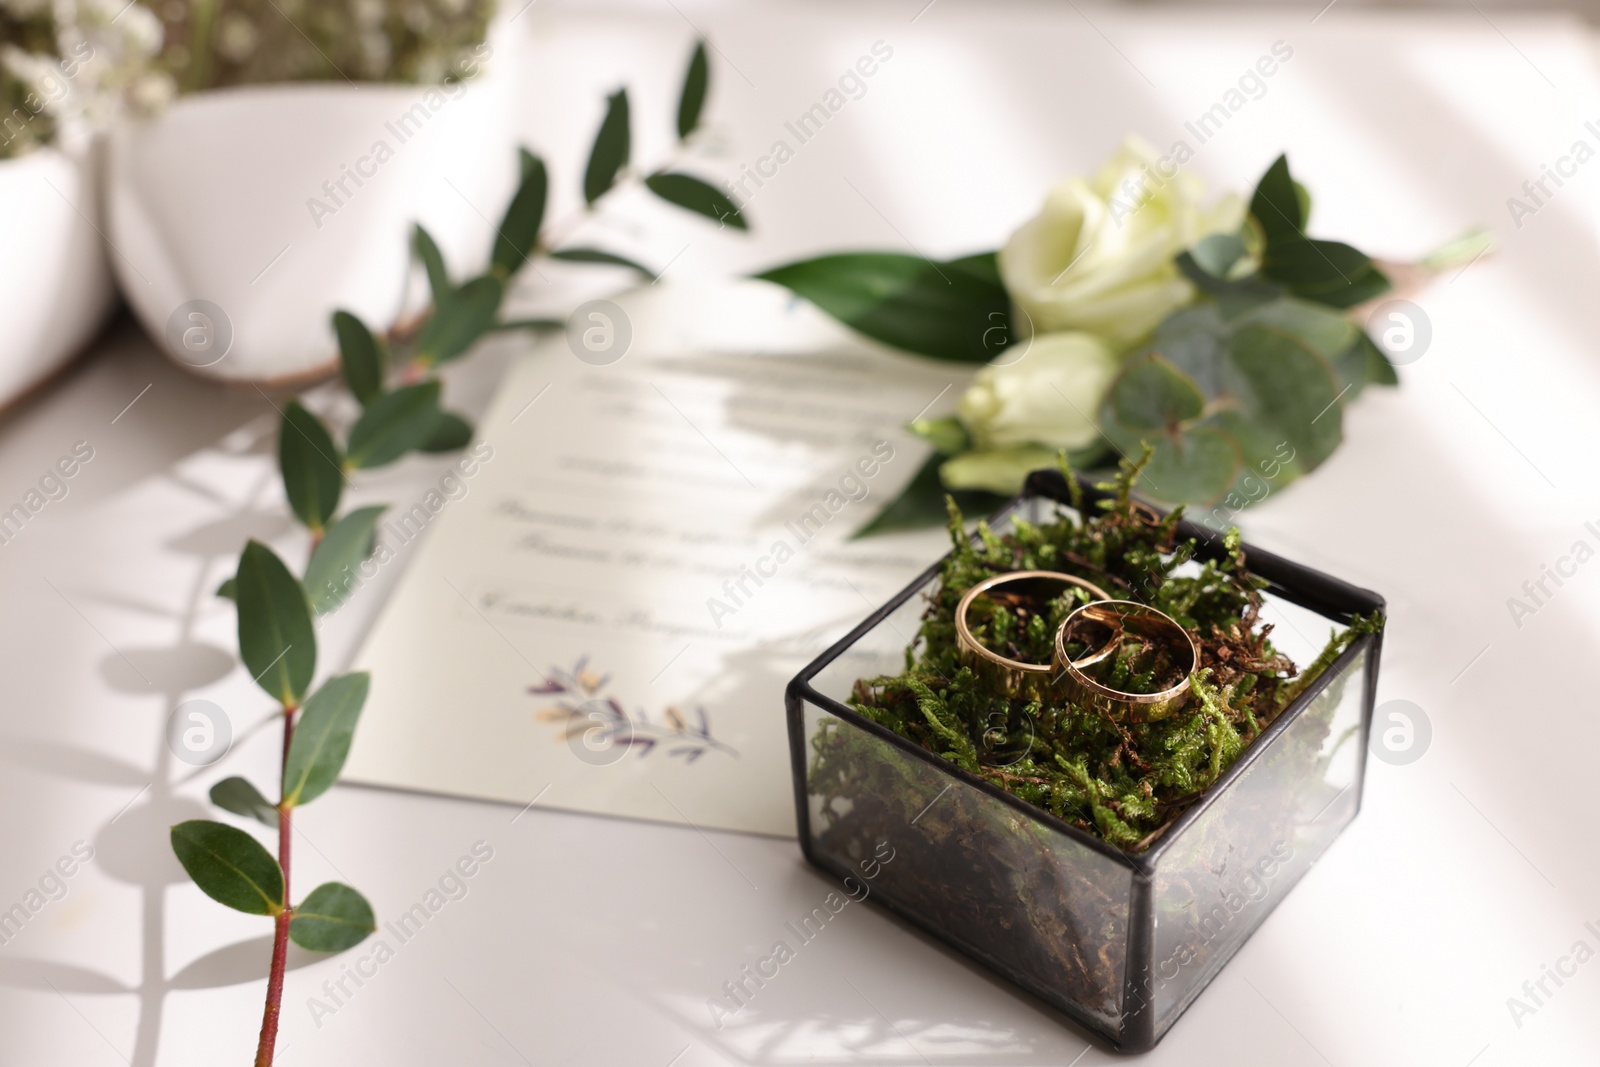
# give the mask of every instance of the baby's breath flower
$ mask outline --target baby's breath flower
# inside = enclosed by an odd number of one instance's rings
[[[228,13],[219,23],[217,34],[217,50],[225,58],[234,63],[242,63],[254,53],[261,38],[256,28],[248,18],[236,13]]]

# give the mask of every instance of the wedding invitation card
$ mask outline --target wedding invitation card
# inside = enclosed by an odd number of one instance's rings
[[[580,308],[568,336],[541,341],[514,363],[473,444],[436,500],[393,509],[387,525],[424,538],[355,664],[373,672],[372,692],[345,774],[352,781],[776,835],[793,834],[793,799],[782,690],[799,669],[944,552],[948,541],[939,529],[851,540],[912,478],[929,451],[902,426],[922,413],[951,411],[972,369],[903,357],[853,337],[777,287],[747,282],[699,288],[653,288]]]

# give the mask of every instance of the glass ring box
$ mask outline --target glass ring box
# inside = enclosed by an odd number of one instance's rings
[[[876,868],[870,898],[1020,987],[1125,1052],[1150,1050],[1354,817],[1359,807],[1383,631],[1361,634],[1252,741],[1230,768],[1143,851],[1127,851],[1049,814],[861,715],[848,704],[856,680],[900,671],[940,572],[937,564],[806,667],[788,686],[786,703],[801,848],[808,862],[840,879]],[[1385,608],[1382,597],[1269,553],[1244,547],[1251,572],[1266,582],[1264,620],[1276,622],[1272,640],[1304,668],[1332,631]],[[1060,473],[1039,470],[1030,476],[1022,494],[990,522],[999,533],[1017,516],[1038,524],[1067,509],[1068,487]],[[1200,560],[1218,558],[1225,552],[1218,533],[1183,521],[1177,539],[1196,538]],[[811,789],[813,773],[824,748],[832,762],[827,797]],[[886,842],[895,862],[874,865],[872,857]],[[1087,503],[1110,495],[1083,484]]]

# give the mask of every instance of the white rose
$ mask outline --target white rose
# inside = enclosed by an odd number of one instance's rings
[[[1098,433],[1094,414],[1119,365],[1106,344],[1088,333],[1057,333],[1034,337],[1021,358],[1008,364],[988,366],[979,371],[959,402],[959,413],[978,451],[1028,444],[1075,450],[1093,443]]]
[[[953,489],[980,488],[1002,493],[1015,493],[1030,470],[1054,465],[1057,449],[1073,451],[1092,445],[1099,436],[1095,416],[1102,399],[1118,370],[1118,360],[1105,343],[1089,333],[1071,332],[1034,336],[1024,356],[1010,364],[988,366],[979,371],[959,402],[958,413],[971,438],[973,450],[945,462],[940,469],[945,486]]]
[[[1172,263],[1175,256],[1211,233],[1236,231],[1243,219],[1244,204],[1237,196],[1226,196],[1210,209],[1202,208],[1203,186],[1198,178],[1178,168],[1186,153],[1161,158],[1144,142],[1130,137],[1092,179],[1068,178],[1048,192],[1041,212],[1014,233],[999,254],[999,268],[1012,301],[1031,318],[1035,331],[1085,330],[1099,335],[1120,351],[1145,338],[1168,314],[1194,300],[1194,289]]]

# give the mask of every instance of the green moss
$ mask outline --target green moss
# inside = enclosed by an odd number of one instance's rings
[[[1123,848],[1139,848],[1204,792],[1355,637],[1381,627],[1381,618],[1361,619],[1332,636],[1326,648],[1303,672],[1272,646],[1271,625],[1260,623],[1263,582],[1249,572],[1236,530],[1228,534],[1224,559],[1195,564],[1196,542],[1174,543],[1181,508],[1161,519],[1130,500],[1140,465],[1124,462],[1117,481],[1100,487],[1116,493],[1083,523],[1066,514],[1046,524],[1018,521],[1002,536],[980,523],[976,544],[966,536],[960,511],[950,502],[951,553],[901,674],[859,680],[851,701],[858,712],[1019,797]],[[1180,711],[1156,723],[1120,723],[1070,703],[1008,699],[995,693],[958,661],[953,614],[964,591],[996,573],[1032,569],[1066,572],[1093,582],[1115,597],[1150,604],[1184,625],[1201,649],[1201,664],[1191,677],[1191,697]],[[1071,594],[1047,605],[992,604],[973,629],[984,645],[1026,662],[1050,662],[1055,628],[1079,600]],[[1153,691],[1171,683],[1170,666],[1150,648],[1123,648],[1109,665],[1111,684],[1134,691]],[[854,757],[829,749],[831,733],[818,735],[811,790],[826,797],[847,792]]]

